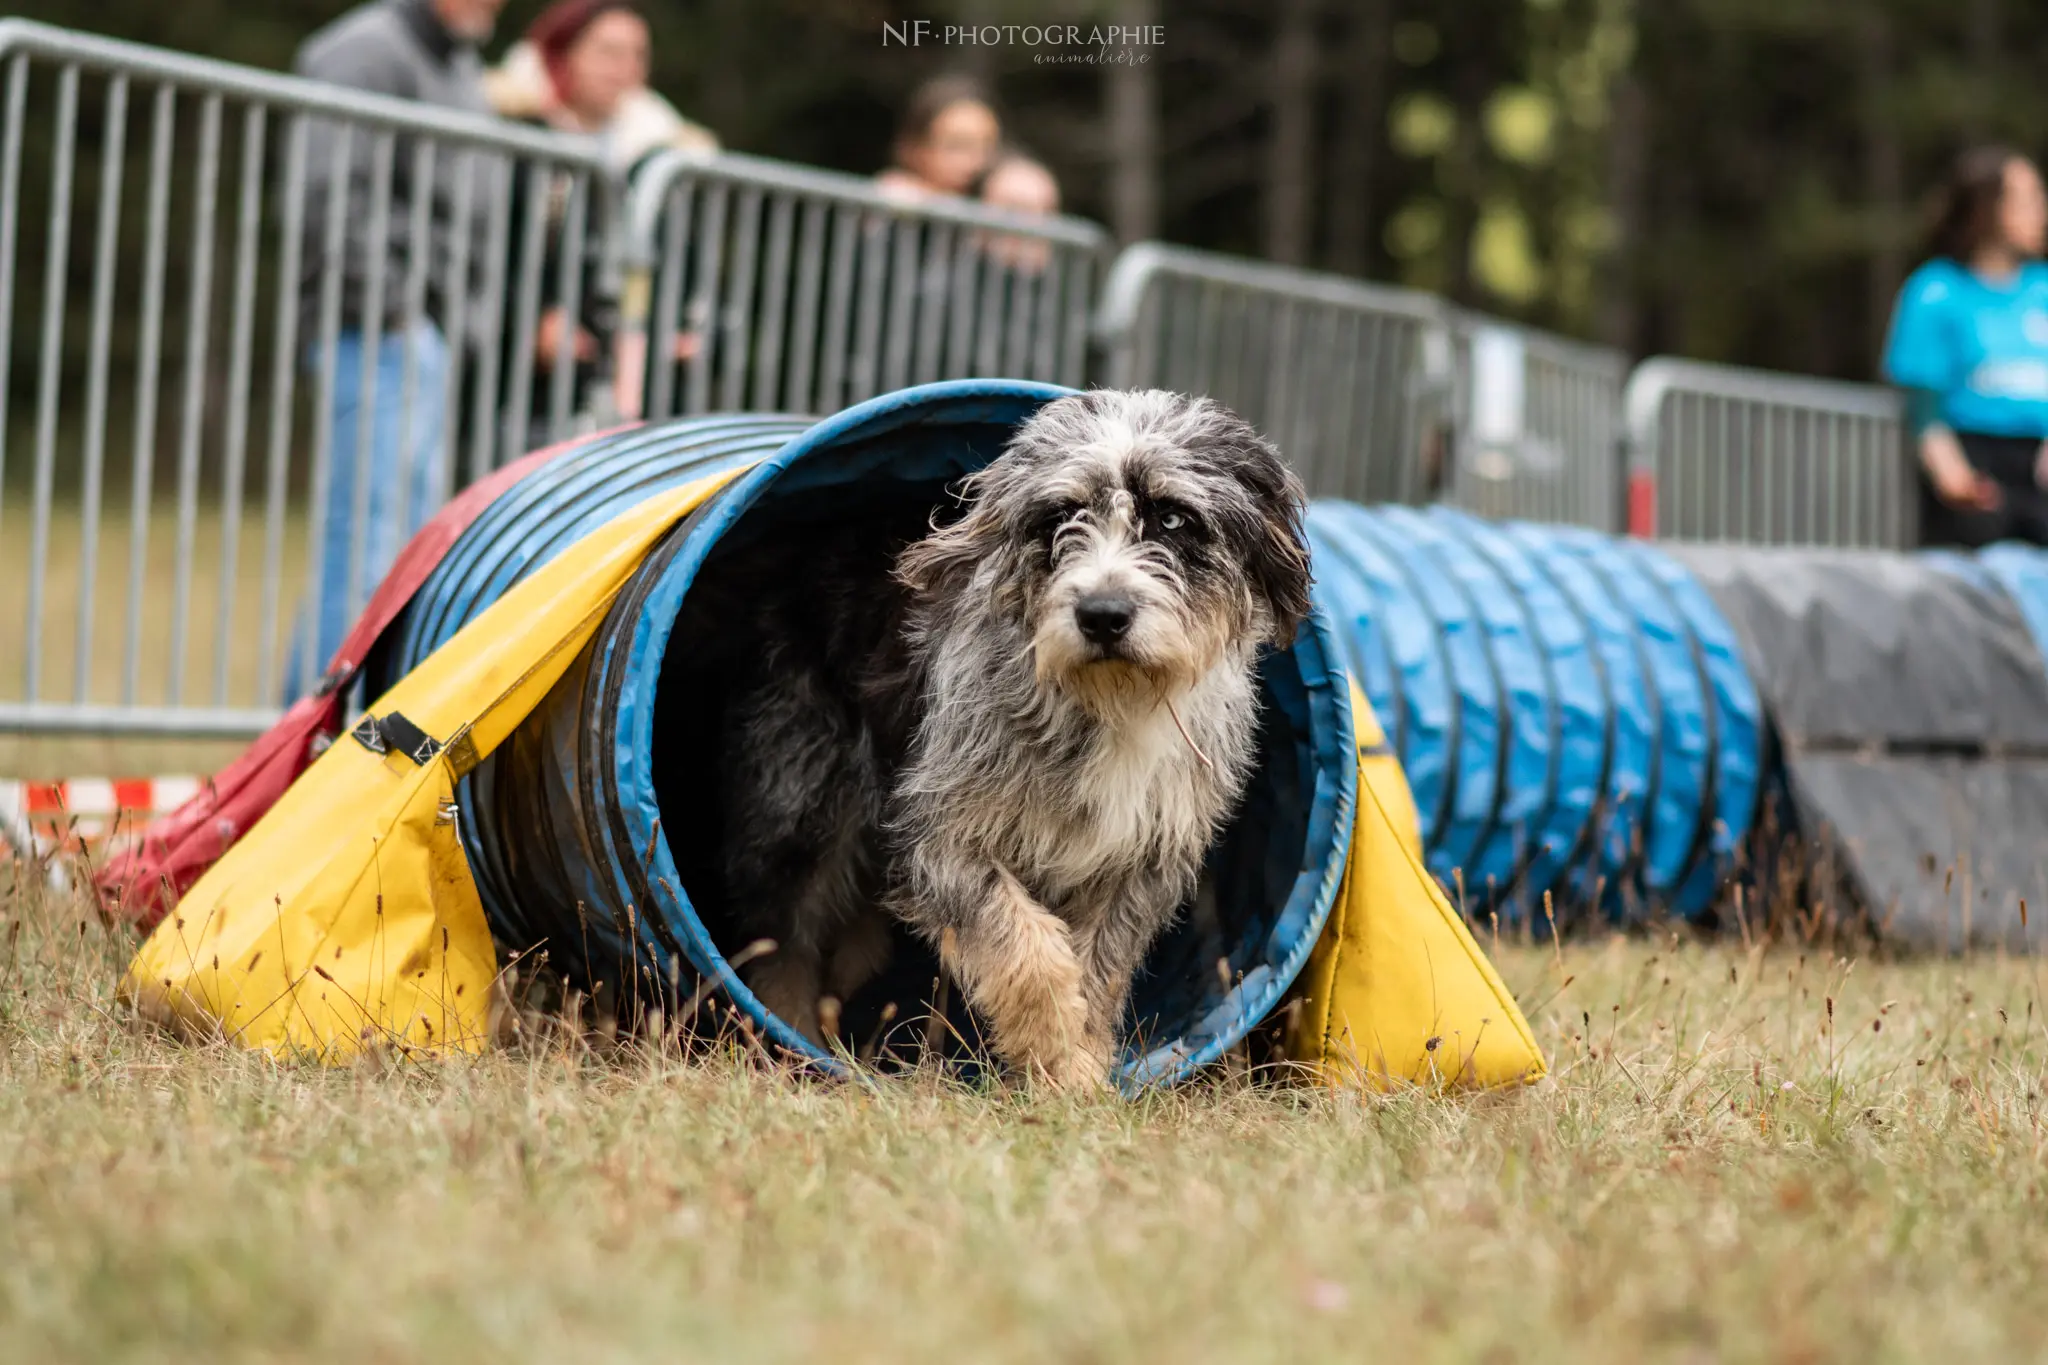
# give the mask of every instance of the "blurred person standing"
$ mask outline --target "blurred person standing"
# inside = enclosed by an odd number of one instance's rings
[[[485,80],[491,103],[499,115],[593,140],[614,172],[628,176],[653,153],[671,148],[711,154],[719,149],[715,135],[684,117],[647,84],[651,62],[651,33],[645,14],[630,0],[557,0],[543,11]],[[574,406],[584,405],[618,334],[618,301],[610,295],[602,275],[602,239],[593,216],[599,206],[587,204],[576,319],[568,319],[560,283],[568,205],[566,180],[548,187],[546,240],[540,278],[542,315],[531,348],[536,375],[529,405],[528,421],[541,420],[549,408],[550,386],[546,381],[567,346],[575,369]],[[511,222],[524,222],[530,188],[523,177],[515,187]],[[642,363],[634,356],[620,356],[620,375],[636,379]],[[638,411],[636,396],[621,399],[621,410]],[[679,349],[692,341],[688,332],[678,336]]]
[[[876,185],[886,193],[913,199],[928,195],[973,196],[996,157],[1001,139],[1001,125],[990,100],[980,83],[958,76],[930,80],[915,91],[903,111],[892,150],[893,164],[878,175]]]
[[[2040,173],[2029,159],[2006,147],[1981,147],[1961,155],[1939,196],[1927,259],[1904,283],[1895,306],[1883,366],[1886,378],[1904,389],[1921,471],[1921,543],[1974,548],[2007,538],[2048,545],[2048,267],[2039,260],[2048,237],[2048,203]]]
[[[315,119],[308,122],[305,260],[299,295],[310,370],[333,366],[328,480],[318,517],[323,538],[309,632],[297,642],[299,682],[328,660],[349,626],[351,607],[364,603],[410,535],[432,516],[443,481],[451,339],[445,335],[446,289],[457,239],[465,234],[471,263],[483,256],[485,195],[477,195],[469,221],[455,222],[454,156],[439,157],[432,185],[414,185],[411,150],[401,142],[392,159],[389,219],[382,234],[372,238],[372,139],[335,122]],[[491,33],[504,0],[376,0],[344,14],[306,39],[295,57],[294,72],[316,80],[476,115],[489,115],[478,47]],[[423,319],[408,326],[405,283],[415,249],[427,251],[428,300]],[[322,330],[322,300],[329,271],[339,278],[340,320],[331,357]],[[341,258],[327,257],[328,206],[342,199]],[[415,197],[430,200],[428,242],[415,243],[410,232]],[[370,317],[370,279],[381,271],[377,317]],[[349,138],[347,160],[337,177],[335,152],[341,137]],[[365,526],[354,524],[359,488],[367,511]],[[351,577],[358,531],[363,546]]]

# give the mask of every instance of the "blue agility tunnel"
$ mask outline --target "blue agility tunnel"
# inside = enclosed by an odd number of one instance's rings
[[[500,951],[545,946],[556,968],[645,1002],[665,1001],[710,981],[776,1043],[837,1066],[759,1004],[729,964],[738,950],[710,885],[721,818],[704,754],[712,753],[677,617],[698,575],[722,554],[762,536],[800,535],[830,522],[940,504],[953,482],[993,460],[1016,427],[1066,389],[1012,381],[953,381],[891,393],[820,422],[772,415],[688,418],[593,441],[530,475],[480,517],[424,587],[377,662],[372,688],[401,676],[523,576],[625,507],[653,492],[753,464],[660,544],[615,603],[591,645],[514,737],[464,781],[462,837]],[[1260,764],[1242,808],[1212,854],[1202,891],[1150,957],[1135,984],[1125,1085],[1169,1084],[1221,1055],[1273,1009],[1301,969],[1326,920],[1346,864],[1358,778],[1343,654],[1320,607],[1293,646],[1261,661],[1265,700]],[[907,935],[874,1000],[847,1003],[848,1036],[885,1038],[932,998],[936,965]]]
[[[1370,508],[1328,501],[1312,507],[1309,526],[1319,590],[1333,617],[1348,665],[1383,722],[1417,799],[1427,863],[1475,919],[1497,914],[1508,924],[1546,915],[1545,897],[1560,918],[1595,907],[1616,918],[1635,918],[1655,908],[1695,917],[1708,909],[1755,817],[1762,777],[1763,711],[1730,625],[1690,571],[1652,546],[1570,527],[1488,523],[1449,509]]]

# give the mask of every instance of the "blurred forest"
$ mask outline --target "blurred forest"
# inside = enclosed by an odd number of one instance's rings
[[[1071,210],[1107,222],[1124,238],[1152,237],[1426,287],[1475,306],[1623,347],[1857,378],[1870,376],[1893,290],[1914,259],[1921,197],[1956,149],[1976,139],[2004,138],[2033,153],[2048,110],[2048,7],[2037,0],[1020,0],[643,0],[655,27],[657,87],[737,149],[865,173],[883,164],[898,100],[923,76],[964,69],[992,82],[1012,134],[1060,174]],[[346,6],[344,0],[18,0],[15,13],[233,60],[282,67],[304,34]],[[1048,66],[1029,48],[885,47],[885,21],[1164,24],[1166,44],[1143,66]],[[503,48],[539,7],[539,0],[513,0],[492,51]]]

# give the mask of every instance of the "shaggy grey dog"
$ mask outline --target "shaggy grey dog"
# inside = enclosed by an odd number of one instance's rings
[[[706,603],[742,603],[754,628],[725,713],[723,882],[742,932],[778,945],[744,970],[763,1005],[816,1041],[826,1038],[842,1001],[885,964],[892,915],[930,942],[990,1033],[993,1050],[1013,1071],[1069,1087],[1105,1082],[1131,981],[1147,950],[1193,891],[1206,849],[1241,797],[1255,754],[1258,646],[1290,641],[1309,604],[1301,485],[1249,424],[1214,402],[1161,391],[1096,391],[1048,403],[962,491],[964,510],[946,526],[883,522],[766,541],[727,564]]]

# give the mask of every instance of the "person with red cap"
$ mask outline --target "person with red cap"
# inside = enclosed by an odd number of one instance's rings
[[[499,115],[595,137],[616,169],[626,172],[653,151],[675,147],[712,152],[719,145],[714,134],[681,116],[670,103],[647,86],[651,45],[648,21],[631,0],[557,0],[532,21],[523,38],[486,78],[486,89]]]
[[[499,115],[595,140],[608,163],[625,175],[655,152],[675,148],[710,153],[719,148],[715,135],[680,115],[670,103],[647,86],[652,41],[646,17],[631,0],[560,0],[543,10],[484,83],[492,104]],[[600,270],[601,233],[587,229],[579,309],[572,320],[557,295],[567,196],[558,185],[549,191],[547,257],[542,270],[542,310],[532,344],[535,376],[527,416],[529,433],[560,437],[535,425],[549,413],[554,368],[564,354],[575,370],[574,394],[579,405],[587,398],[618,332],[617,301],[604,286]],[[524,222],[527,187],[523,178],[516,188],[511,222]]]

